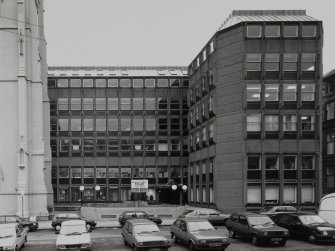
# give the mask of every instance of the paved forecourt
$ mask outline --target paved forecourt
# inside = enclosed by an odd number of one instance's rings
[[[245,241],[238,239],[234,240],[230,238],[231,245],[225,250],[230,251],[266,251],[270,250],[277,251],[294,251],[298,250],[305,251],[335,251],[335,244],[314,245],[303,241],[289,239],[285,247],[268,246],[256,247]],[[125,246],[121,237],[121,232],[120,228],[98,228],[91,233],[93,243],[93,247],[92,251],[111,251],[109,250],[132,251],[130,247]],[[27,246],[21,250],[23,251],[55,251],[56,249],[55,244],[57,236],[52,230],[40,230],[36,232],[29,233]],[[183,245],[173,243],[170,237],[169,227],[164,226],[159,228],[165,236],[171,241],[172,246],[168,251],[189,251],[188,247]],[[219,227],[220,231],[227,233],[226,227]]]

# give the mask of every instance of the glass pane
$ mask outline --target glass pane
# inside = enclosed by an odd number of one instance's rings
[[[98,118],[100,119],[96,119],[96,131],[106,131],[106,119]]]
[[[68,86],[68,79],[58,79],[57,83],[59,88],[67,88]]]
[[[93,87],[93,79],[83,79],[83,87]]]
[[[143,98],[133,98],[133,110],[143,110]]]
[[[131,103],[131,99],[129,98],[121,98],[120,101],[121,106],[121,110],[130,110],[131,106],[130,108]]]
[[[129,79],[120,79],[120,87],[131,87],[131,80]]]
[[[156,128],[156,119],[154,118],[146,118],[146,131],[154,131]]]
[[[83,101],[83,109],[86,110],[93,110],[93,98],[84,98]]]
[[[71,110],[81,110],[81,99],[79,98],[72,98],[70,99],[71,103]]]
[[[71,131],[81,131],[81,119],[71,119]]]
[[[155,98],[146,98],[145,100],[145,104],[146,110],[155,110],[156,108],[155,102]]]
[[[71,79],[70,82],[70,86],[73,87],[81,87],[81,79]]]
[[[106,99],[104,98],[96,98],[96,110],[106,110]]]
[[[133,125],[134,131],[143,131],[143,118],[134,118],[133,121]]]
[[[291,25],[289,26],[284,26],[284,28],[283,33],[284,37],[297,37],[298,35],[298,26],[294,25],[295,26]]]
[[[302,28],[302,37],[314,37],[316,36],[316,32],[317,26],[315,25],[303,25]]]
[[[68,103],[68,99],[66,98],[59,98],[58,101],[58,110],[68,110],[69,108]]]
[[[279,37],[280,35],[280,26],[278,25],[266,25],[265,28],[265,36],[268,37]]]
[[[164,78],[164,79],[159,78],[158,80],[157,78],[157,87],[168,87],[168,79]]]
[[[247,37],[261,37],[261,32],[262,26],[260,25],[248,25],[247,28]]]
[[[155,79],[145,79],[145,87],[149,87],[150,88],[155,87]]]
[[[108,130],[111,131],[118,131],[118,120],[119,122],[118,118],[109,118],[108,121]]]
[[[96,79],[96,87],[103,88],[101,87],[106,87],[106,79]]]
[[[284,156],[284,169],[291,170],[295,170],[296,168],[296,157],[294,156]]]
[[[108,98],[108,110],[118,110],[118,98]]]
[[[68,119],[59,119],[58,121],[59,131],[67,131],[69,130],[68,123]]]
[[[133,87],[135,88],[139,88],[143,87],[143,79],[133,79]]]
[[[121,123],[121,130],[124,131],[131,131],[131,119],[127,118],[122,118],[120,119]]]
[[[92,119],[83,119],[84,129],[84,131],[93,131],[93,124],[94,120]]]
[[[118,79],[108,79],[108,87],[118,87]]]

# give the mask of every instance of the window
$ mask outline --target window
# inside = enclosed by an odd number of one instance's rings
[[[60,139],[59,144],[59,149],[60,153],[64,153],[68,154],[70,149],[69,150],[70,141],[67,139]]]
[[[106,79],[96,79],[96,87],[101,88],[106,87]]]
[[[136,88],[142,88],[143,86],[143,79],[133,79],[133,87]]]
[[[211,123],[209,125],[209,138],[212,139],[214,138],[214,125],[215,124]]]
[[[118,118],[109,118],[108,121],[108,130],[111,131],[118,131],[118,120],[119,122]]]
[[[59,178],[69,178],[69,168],[59,168]]]
[[[265,101],[277,101],[279,100],[278,96],[279,90],[279,85],[277,84],[266,84],[265,87]]]
[[[147,152],[152,152],[156,151],[156,145],[155,140],[146,140],[146,145],[145,147],[147,148],[145,148]]]
[[[265,71],[279,71],[279,61],[280,55],[277,53],[272,53],[270,54],[265,54]]]
[[[214,43],[212,40],[209,45],[209,54],[211,54],[214,50]]]
[[[331,133],[327,133],[326,136],[327,151],[327,155],[331,155],[335,153],[334,151],[335,147],[335,132],[329,132]]]
[[[71,177],[76,179],[80,179],[82,176],[82,171],[81,167],[72,167],[71,170]]]
[[[118,87],[118,79],[108,79],[108,87]]]
[[[156,129],[156,119],[154,118],[146,118],[146,131],[155,131]]]
[[[293,132],[297,131],[297,119],[296,115],[283,115],[283,131],[295,131]]]
[[[295,84],[283,84],[283,101],[296,101],[297,99],[297,85]]]
[[[317,27],[316,25],[303,25],[302,28],[302,37],[316,37],[316,33]]]
[[[246,59],[247,63],[246,64],[246,70],[249,71],[261,71],[261,54],[247,54]]]
[[[93,154],[94,150],[94,144],[92,139],[83,139],[83,144],[84,154]]]
[[[301,116],[301,121],[302,131],[314,131],[314,125],[315,121],[314,120],[314,116],[312,115],[308,115],[304,116]]]
[[[171,151],[180,151],[180,141],[177,139],[171,139]]]
[[[298,67],[297,65],[298,63],[298,54],[294,53],[284,53],[283,56],[283,71],[297,71]]]
[[[68,99],[66,98],[59,98],[58,101],[58,110],[69,110],[68,101]]]
[[[280,35],[280,26],[278,25],[266,25],[265,28],[265,37],[279,37]]]
[[[77,87],[78,88],[79,87],[80,89],[81,85],[81,79],[70,79],[70,86],[74,88]]]
[[[93,110],[93,98],[84,98],[83,101],[83,110]]]
[[[81,119],[71,119],[71,131],[81,131]]]
[[[261,202],[261,186],[259,185],[248,185],[247,190],[247,203],[250,204],[260,204]]]
[[[107,131],[106,130],[106,119],[104,118],[97,118],[96,121],[96,131],[103,132]]]
[[[97,98],[95,99],[96,103],[96,108],[97,112],[98,110],[102,111],[101,110],[103,111],[106,110],[106,99],[104,98]]]
[[[127,152],[127,151],[131,151],[131,144],[130,139],[126,138],[128,139],[125,138],[123,139],[121,139],[121,150]]]
[[[283,202],[286,203],[296,203],[297,201],[297,187],[296,185],[292,185],[284,184],[283,195]]]
[[[155,86],[155,79],[145,79],[145,87],[152,88],[156,87]]]
[[[296,170],[296,156],[284,156],[283,158],[284,170]]]
[[[108,177],[111,178],[118,178],[119,176],[119,168],[117,167],[109,167],[108,170]]]
[[[83,127],[84,131],[93,131],[93,119],[83,119]]]
[[[301,61],[302,59],[301,67],[303,72],[313,72],[315,71],[316,63],[316,54],[314,53],[302,53],[302,56]]]
[[[81,99],[79,98],[73,98],[69,99],[71,100],[71,110],[81,110]]]
[[[120,124],[121,131],[131,131],[131,119],[129,118],[121,118],[120,120],[121,126]]]
[[[214,96],[210,96],[209,101],[209,112],[212,112],[214,109]]]
[[[163,98],[159,98],[158,101],[159,110],[167,110],[168,108],[167,103],[168,103],[167,99]]]
[[[198,130],[196,133],[196,144],[199,144],[200,142],[200,133]]]
[[[48,88],[55,88],[56,86],[56,81],[57,80],[53,79],[48,78]]]
[[[247,116],[247,131],[250,132],[260,132],[261,130],[261,115],[259,114],[252,114]]]
[[[120,78],[120,87],[125,87],[123,88],[130,87],[131,87],[131,79],[126,78],[122,78],[121,80]]]
[[[279,131],[279,116],[277,115],[265,115],[265,131]]]
[[[209,74],[209,83],[210,85],[214,85],[214,73],[213,69],[210,69]]]
[[[247,101],[250,102],[257,102],[261,101],[261,85],[259,84],[248,84],[247,87]]]
[[[130,110],[131,108],[131,99],[129,98],[121,98],[120,101],[121,110]]]
[[[134,166],[133,169],[133,177],[136,178],[143,178],[143,173],[144,175],[143,171],[143,167]]]
[[[143,98],[133,98],[133,110],[139,110],[143,111]]]
[[[58,79],[57,84],[59,88],[68,88],[69,85],[68,80],[69,79]]]
[[[260,25],[248,25],[247,28],[247,37],[250,38],[260,38],[262,34],[261,31],[262,33],[262,26]]]
[[[118,98],[108,98],[108,110],[118,110]]]
[[[69,130],[69,126],[68,119],[59,119],[58,121],[59,131],[62,132],[67,132]]]
[[[145,109],[148,110],[154,110],[156,109],[155,98],[145,98]]]
[[[143,118],[134,118],[133,121],[133,130],[136,131],[143,131]]]
[[[195,119],[198,120],[199,120],[199,107],[196,107],[195,112]]]
[[[208,128],[204,127],[202,129],[202,141],[205,142],[206,142],[207,136],[207,129]]]
[[[81,140],[79,139],[73,139],[71,140],[72,150],[72,154],[75,153],[81,153]]]
[[[83,87],[89,88],[93,87],[93,79],[83,79]]]
[[[114,152],[119,150],[119,143],[117,139],[109,139],[108,144],[108,148],[109,152]]]
[[[327,188],[334,188],[335,186],[335,182],[334,178],[335,176],[335,172],[333,167],[327,167],[326,173],[327,183]]]
[[[96,151],[101,153],[105,153],[106,151],[106,143],[107,145],[106,139],[96,139]]]
[[[202,53],[202,61],[205,61],[207,56],[206,57],[207,53],[206,48]]]
[[[334,119],[335,113],[335,102],[331,102],[331,103],[326,104],[326,120],[329,120]]]
[[[298,26],[296,25],[285,25],[283,28],[283,36],[286,37],[297,37],[298,35]]]
[[[309,185],[305,184],[306,185],[302,185],[301,196],[301,203],[313,203],[314,201],[314,187],[313,185]]]
[[[202,112],[202,117],[204,117],[206,113],[205,108],[205,102],[206,101],[202,102],[201,107],[201,112],[202,110],[201,114]]]
[[[265,190],[265,203],[278,203],[279,199],[279,189],[278,185],[266,185]]]
[[[168,87],[169,83],[167,78],[158,78],[157,81],[157,87]]]
[[[170,79],[170,87],[175,88],[175,87],[179,87],[180,85],[180,80],[178,79]]]
[[[260,158],[259,156],[248,156],[248,170],[259,170],[261,169]]]
[[[265,162],[266,160],[266,170],[279,170],[279,168],[278,157],[276,156],[267,156]]]
[[[131,176],[131,169],[127,167],[122,167],[121,170],[121,177],[124,178],[130,178]]]
[[[84,170],[84,178],[94,178],[94,168],[89,167],[85,167]]]
[[[302,156],[302,169],[305,170],[314,170],[314,156]]]

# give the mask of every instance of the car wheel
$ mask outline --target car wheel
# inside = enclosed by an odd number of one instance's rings
[[[62,225],[57,224],[56,226],[55,224],[55,228],[58,232],[60,230],[61,226]]]
[[[284,241],[279,242],[279,246],[285,246],[286,242],[286,240]]]
[[[92,226],[90,224],[86,224],[86,226],[88,230],[92,230]]]
[[[231,229],[229,229],[229,237],[233,239],[236,239],[236,235],[234,231]]]
[[[316,243],[316,237],[314,235],[310,235],[309,237],[308,235],[308,241],[311,243]]]
[[[259,240],[257,236],[255,235],[254,234],[251,238],[251,242],[254,246],[258,246],[259,244]]]
[[[19,251],[19,249],[17,245],[15,248],[15,251]]]
[[[24,225],[24,229],[28,230],[26,231],[28,232],[32,231],[31,230],[29,225],[26,225],[25,227]]]
[[[195,246],[191,240],[189,243],[189,246],[191,251],[195,251],[196,250]]]

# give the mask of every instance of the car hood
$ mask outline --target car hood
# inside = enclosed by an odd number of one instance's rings
[[[253,226],[252,228],[257,230],[264,231],[287,231],[287,229],[280,227],[276,225],[256,225],[258,226]]]
[[[327,223],[322,223],[318,224],[308,225],[310,227],[317,230],[322,231],[335,231],[335,225],[334,225]]]
[[[91,242],[91,238],[89,233],[84,233],[80,235],[68,235],[70,236],[64,235],[59,235],[57,238],[56,245],[71,245],[76,244],[89,243]]]
[[[224,234],[217,231],[195,231],[190,233],[192,234],[192,235],[198,239],[204,238],[209,239],[216,239],[227,238]]]
[[[153,233],[149,233],[151,234],[136,234],[135,237],[138,242],[155,241],[166,241],[167,239],[162,235],[158,233],[157,234]]]
[[[7,238],[1,238],[0,241],[0,247],[7,246],[14,246],[16,240],[17,239],[13,237],[9,237]]]

